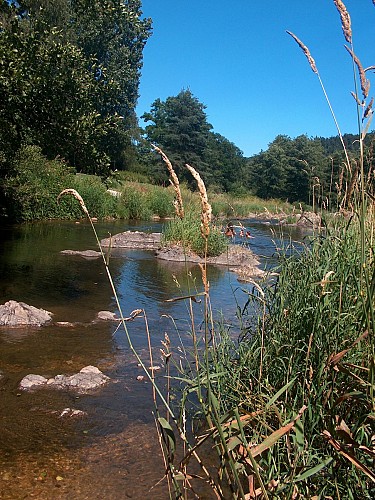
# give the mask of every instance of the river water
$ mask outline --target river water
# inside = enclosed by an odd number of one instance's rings
[[[167,484],[163,476],[163,464],[153,417],[152,391],[149,382],[136,379],[142,372],[130,350],[123,331],[110,322],[92,322],[100,310],[117,311],[116,303],[101,259],[85,259],[59,253],[66,249],[76,250],[97,249],[95,239],[88,222],[45,222],[0,227],[0,305],[9,300],[17,300],[53,312],[54,324],[38,329],[0,329],[0,498],[77,499],[168,498]],[[110,259],[110,268],[124,315],[128,316],[134,309],[144,309],[148,322],[155,363],[161,364],[159,349],[166,332],[170,336],[173,354],[178,356],[180,343],[190,346],[188,301],[165,302],[169,299],[202,290],[200,267],[156,260],[152,252],[131,250],[118,253]],[[69,392],[44,389],[27,393],[19,391],[18,384],[24,376],[31,373],[51,377],[61,373],[71,374],[88,365],[95,365],[111,378],[111,383],[93,394],[79,395]],[[250,285],[239,284],[235,274],[224,267],[211,266],[208,270],[211,301],[215,317],[220,318],[236,332],[236,310],[245,304]],[[242,223],[251,230],[250,248],[259,256],[262,268],[274,266],[277,250],[284,241],[301,242],[306,233],[295,228],[282,238],[273,222],[251,219]],[[128,223],[116,221],[95,224],[100,239],[129,229],[135,230],[160,231],[163,223]],[[127,323],[133,344],[148,367],[148,343],[144,318]],[[77,418],[59,417],[64,407],[85,411],[85,416]],[[195,319],[199,328],[202,304],[194,304]],[[199,498],[211,498],[208,492],[198,487]],[[72,322],[74,326],[59,326],[54,322]],[[161,386],[164,380],[162,369],[159,375]],[[235,243],[245,244],[238,238]]]

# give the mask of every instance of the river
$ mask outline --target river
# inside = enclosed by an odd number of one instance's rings
[[[92,322],[100,310],[118,311],[101,259],[90,259],[60,254],[61,250],[98,249],[90,225],[86,222],[51,222],[4,226],[0,230],[0,305],[12,299],[51,311],[55,322],[74,322],[75,327],[51,325],[38,329],[0,329],[0,498],[77,499],[168,498],[167,482],[163,477],[163,464],[153,418],[152,392],[149,382],[136,380],[142,372],[130,350],[123,331],[110,322]],[[161,364],[159,350],[166,331],[170,337],[172,349],[177,354],[181,340],[188,347],[190,342],[188,313],[186,301],[166,302],[168,299],[189,294],[192,290],[203,291],[199,267],[156,260],[151,251],[124,251],[122,255],[111,258],[110,267],[124,316],[139,308],[146,312],[156,363]],[[78,396],[68,392],[44,389],[27,393],[18,391],[19,382],[26,375],[32,373],[50,377],[60,373],[71,374],[88,365],[96,365],[113,381],[94,394]],[[210,266],[208,272],[211,301],[215,317],[222,317],[236,335],[236,310],[246,302],[249,285],[239,283],[235,274],[224,267]],[[274,266],[276,250],[286,240],[301,242],[306,233],[296,229],[290,230],[285,238],[280,237],[275,223],[251,219],[241,222],[251,230],[250,248],[259,256],[262,268]],[[162,223],[129,223],[115,221],[97,223],[96,228],[100,239],[129,229],[136,230],[161,231]],[[148,367],[148,344],[144,319],[138,318],[128,324],[132,342]],[[83,410],[86,416],[78,418],[64,418],[59,415],[65,407]],[[194,304],[197,324],[201,316],[201,304]],[[211,498],[203,488],[199,498]],[[238,237],[236,243],[243,244]]]

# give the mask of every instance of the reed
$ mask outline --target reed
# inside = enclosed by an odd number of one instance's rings
[[[175,192],[175,203],[174,203],[177,216],[182,219],[184,218],[184,210],[181,192],[179,180],[170,161],[168,157],[160,148],[155,145],[152,145],[155,151],[159,153],[167,167],[170,177],[170,181],[173,188]]]
[[[212,311],[206,265],[201,266],[202,284],[193,283],[189,296],[170,299],[187,301],[192,347],[178,346],[174,350],[165,337],[162,353],[168,365],[168,382],[165,388],[159,387],[146,369],[153,388],[157,427],[170,488],[170,497],[179,498],[200,497],[195,493],[200,477],[212,490],[212,497],[252,500],[261,499],[371,499],[375,496],[374,450],[375,428],[375,322],[374,201],[364,176],[363,141],[369,125],[371,113],[359,120],[360,160],[350,193],[345,195],[346,203],[351,199],[352,213],[349,218],[339,216],[325,223],[325,232],[317,232],[301,252],[280,251],[278,268],[262,282],[253,282],[244,308],[238,308],[236,320],[240,335],[235,339],[225,318],[216,321]],[[213,233],[207,193],[203,183],[200,187],[201,214],[194,210],[170,227],[173,239],[181,242],[195,221],[195,231],[204,243],[203,255],[208,256],[208,242]],[[353,49],[350,17],[342,1],[334,1],[340,13],[345,39],[350,43],[355,80],[361,80],[361,70]],[[368,96],[361,82],[362,98],[354,91],[359,110],[366,114]],[[311,65],[312,55],[294,34],[289,33],[303,50]],[[126,324],[118,302],[124,328],[131,348],[137,356],[126,329]],[[117,296],[104,254],[103,258],[116,300]],[[199,326],[197,319],[197,307],[203,308],[203,321]],[[178,398],[174,405],[169,395],[173,385]],[[347,170],[356,171],[346,151]],[[193,463],[197,462],[202,474],[196,474]],[[327,101],[337,123],[327,95],[319,77]],[[166,411],[166,417],[162,416],[158,401]],[[193,173],[199,185],[201,177]],[[191,426],[191,432],[187,432],[187,420]],[[171,327],[178,328],[172,317]],[[183,444],[178,451],[179,438]]]
[[[352,57],[355,81],[358,75],[362,95],[354,94],[362,114],[359,127],[360,162],[354,166],[346,150],[346,167],[353,175],[343,199],[352,206],[352,216],[348,219],[341,216],[326,222],[326,232],[316,234],[305,250],[291,257],[281,251],[277,278],[270,278],[262,284],[254,284],[247,306],[238,312],[239,339],[234,339],[224,322],[218,325],[212,319],[209,300],[205,304],[206,309],[203,343],[197,345],[181,369],[180,378],[187,381],[180,400],[185,414],[190,402],[194,400],[196,449],[209,440],[218,454],[217,482],[231,491],[227,498],[269,498],[292,499],[312,498],[371,499],[375,493],[375,474],[373,468],[375,427],[374,306],[375,283],[373,198],[369,195],[371,186],[366,185],[363,166],[363,141],[369,126],[372,99],[367,103],[369,87],[363,68],[353,49],[350,17],[343,2],[337,2],[345,38],[351,45],[349,52]],[[304,52],[312,69],[318,76],[340,135],[340,130],[314,61],[308,49],[296,36],[289,32]],[[187,463],[190,457],[188,452],[182,462]],[[212,339],[207,338],[206,331],[212,332]]]

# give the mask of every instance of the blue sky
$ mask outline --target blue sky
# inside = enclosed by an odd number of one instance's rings
[[[153,18],[153,33],[145,48],[137,111],[139,116],[148,111],[156,98],[165,99],[187,88],[207,107],[206,112],[214,130],[236,144],[247,157],[266,149],[269,143],[280,133],[294,137],[303,134],[328,137],[337,134],[332,118],[316,76],[311,70],[301,50],[285,30],[293,31],[307,46],[315,60],[343,133],[357,131],[355,103],[349,92],[354,89],[351,59],[344,48],[345,40],[342,34],[340,17],[332,0],[142,0],[143,16]],[[352,21],[354,48],[364,67],[375,65],[375,7],[372,0],[344,0]],[[373,84],[370,95],[375,95],[375,75],[367,73]]]

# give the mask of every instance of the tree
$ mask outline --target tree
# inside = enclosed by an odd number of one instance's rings
[[[71,28],[75,42],[82,50],[88,61],[96,60],[96,64],[90,68],[101,91],[99,97],[95,101],[96,110],[103,117],[121,117],[117,127],[112,128],[105,140],[113,167],[124,168],[127,162],[126,156],[132,148],[132,142],[138,131],[135,110],[137,101],[143,49],[151,31],[151,19],[141,19],[141,0],[71,0],[73,13]]]
[[[205,160],[204,155],[207,145],[209,134],[212,127],[207,121],[207,117],[205,111],[206,107],[192,94],[190,90],[182,90],[176,97],[168,97],[163,103],[159,98],[154,102],[149,113],[145,113],[142,117],[146,123],[153,122],[152,124],[146,126],[146,134],[148,140],[162,148],[168,155],[173,163],[180,168],[180,176],[186,179],[188,177],[182,167],[187,163],[193,165],[204,177],[208,170],[208,166]]]
[[[285,135],[278,135],[266,151],[259,154],[249,160],[250,183],[253,187],[255,194],[263,198],[276,198],[287,199],[292,202],[299,201],[312,204],[313,191],[321,195],[324,188],[326,179],[325,172],[327,161],[324,155],[322,146],[319,140],[313,140],[304,135],[299,136],[293,139]]]
[[[97,168],[100,174],[109,162],[109,157],[101,147],[101,141],[116,123],[117,117],[103,117],[98,114],[94,105],[95,97],[100,95],[100,89],[87,66],[87,61],[79,48],[63,39],[59,31],[50,31],[41,20],[32,30],[23,30],[19,22],[13,21],[8,29],[0,32],[0,149],[11,159],[22,144],[34,144],[40,146],[43,152],[48,158],[63,157],[72,165],[84,171]]]
[[[283,147],[275,140],[269,147],[267,151],[261,153],[252,158],[251,163],[251,184],[254,188],[256,194],[262,198],[268,199],[271,198],[284,198],[285,196],[286,173],[288,164],[288,160]]]
[[[246,190],[243,176],[243,171],[245,167],[245,159],[241,150],[233,143],[220,134],[216,133],[210,132],[208,138],[206,149],[204,154],[205,162],[210,166],[210,184],[214,184],[220,187],[226,192],[230,191],[239,192]]]
[[[21,0],[12,9],[2,0],[0,38],[0,151],[11,158],[22,144],[37,144],[49,159],[59,155],[76,168],[85,172],[104,173],[110,165],[120,168],[126,163],[125,153],[132,148],[132,133],[136,128],[135,107],[137,99],[143,47],[150,33],[150,20],[141,20],[140,1],[108,0]]]
[[[212,186],[225,191],[231,190],[239,177],[239,173],[244,165],[244,159],[241,150],[223,136],[212,131],[212,125],[207,122],[206,107],[188,89],[180,92],[177,96],[169,97],[164,102],[158,99],[152,104],[151,111],[142,116],[146,123],[153,122],[145,127],[147,140],[158,145],[167,153],[174,165],[178,167],[180,178],[190,180],[190,176],[183,167],[186,163],[190,164],[199,171],[207,186]]]

